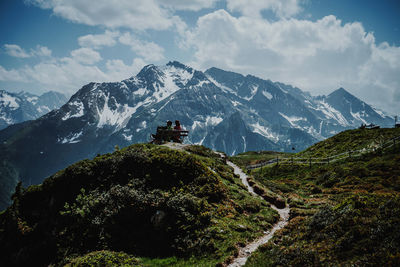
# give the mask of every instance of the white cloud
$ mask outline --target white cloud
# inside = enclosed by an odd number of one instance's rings
[[[189,0],[191,1],[185,0],[157,0],[157,2],[161,5],[165,7],[170,8],[177,10],[185,10],[198,11],[205,8],[209,8],[213,7],[218,0]]]
[[[36,56],[43,57],[50,57],[52,54],[52,52],[48,47],[44,46],[37,45],[36,49],[32,51],[32,54]]]
[[[328,16],[314,22],[310,21],[293,19],[270,22],[260,18],[241,17],[235,18],[222,9],[199,18],[196,27],[186,35],[185,45],[194,49],[194,60],[191,64],[196,67],[202,69],[214,66],[247,74],[248,73],[264,78],[288,83],[310,91],[315,94],[328,93],[341,86],[370,103],[386,109],[389,103],[395,106],[394,99],[400,87],[400,48],[386,44],[376,45],[373,35],[366,32],[360,23],[348,23],[343,25],[335,16]]]
[[[0,81],[9,81],[16,82],[14,81],[26,82],[26,79],[22,76],[20,71],[14,69],[8,70],[7,70],[3,67],[0,64]]]
[[[78,40],[79,45],[83,47],[88,47],[96,49],[100,48],[104,46],[108,46],[110,47],[115,45],[116,44],[116,40],[115,39],[119,36],[119,32],[106,30],[103,34],[94,34],[96,35],[91,34],[79,37]]]
[[[143,59],[139,58],[135,58],[132,62],[132,64],[130,65],[126,65],[123,61],[118,59],[114,60],[108,60],[106,64],[107,72],[107,74],[110,78],[109,82],[110,81],[120,81],[127,78],[136,75],[147,63]]]
[[[16,69],[6,69],[0,65],[0,81],[11,82],[20,82],[37,85],[44,90],[53,90],[71,94],[75,92],[84,85],[90,82],[108,82],[119,81],[130,77],[136,74],[147,62],[140,58],[134,58],[131,65],[126,65],[123,61],[118,59],[114,60],[107,60],[104,71],[97,66],[91,64],[99,60],[101,57],[99,53],[88,48],[81,48],[71,52],[71,57],[56,58],[50,57],[46,58],[42,58],[41,62],[32,66],[24,65],[26,66]]]
[[[27,58],[32,56],[19,46],[15,44],[5,44],[4,46],[5,52],[9,55],[13,57],[22,58]]]
[[[73,22],[78,23],[95,26],[96,25],[102,25],[111,28],[116,28],[123,27],[138,30],[145,30],[149,29],[164,30],[169,28],[175,25],[174,17],[171,14],[168,9],[162,8],[156,0],[99,0],[93,1],[71,0],[27,0],[27,2],[32,3],[44,9],[50,9],[57,15]]]
[[[45,46],[38,45],[37,44],[36,49],[31,49],[29,53],[27,52],[18,45],[14,44],[5,44],[4,47],[5,52],[9,55],[14,57],[21,58],[29,58],[34,56],[43,57],[47,57],[51,56],[52,52],[50,49]]]
[[[27,66],[17,69],[6,70],[4,67],[0,66],[0,81],[15,82],[22,82],[32,84],[37,84],[44,90],[53,90],[68,93],[74,93],[84,85],[90,82],[111,82],[120,81],[136,74],[146,63],[143,59],[137,58],[133,60],[131,65],[124,64],[122,60],[108,60],[106,63],[106,69],[102,70],[98,67],[94,65],[89,65],[83,64],[72,57],[63,57],[65,58],[53,59],[41,62],[33,66]]]
[[[138,55],[144,58],[145,60],[150,61],[158,61],[163,59],[164,57],[163,52],[164,54],[164,49],[155,43],[154,42],[150,42],[142,41],[136,38],[129,33],[124,33],[124,34],[120,36],[119,40],[122,44],[130,46],[132,50],[133,51]]]
[[[102,59],[99,53],[96,51],[92,49],[84,47],[85,48],[81,48],[71,51],[71,55],[73,59],[77,62],[90,65],[98,62]]]
[[[91,81],[105,81],[108,77],[96,66],[82,64],[73,58],[66,57],[59,59],[54,59],[49,61],[41,62],[38,64],[31,67],[26,67],[20,70],[29,80],[34,81],[47,89],[52,89],[58,91],[66,91],[71,93],[82,87],[85,84]]]
[[[237,11],[246,16],[255,17],[261,17],[261,10],[270,10],[274,12],[278,17],[285,18],[291,17],[299,13],[302,9],[300,5],[301,0],[245,0],[247,1],[239,0],[227,0],[227,6],[228,10],[233,11]]]

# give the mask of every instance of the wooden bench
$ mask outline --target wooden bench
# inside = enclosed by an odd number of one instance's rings
[[[174,141],[172,142],[182,143],[184,138],[188,136],[189,131],[185,130],[174,130],[176,129],[169,130],[164,128],[166,127],[158,127],[155,135],[153,134],[150,136],[154,139],[149,142],[151,143],[162,144],[160,143]]]

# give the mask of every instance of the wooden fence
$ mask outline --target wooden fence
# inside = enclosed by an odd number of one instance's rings
[[[331,156],[318,158],[314,157],[291,157],[279,158],[279,156],[276,158],[268,161],[246,166],[247,169],[253,169],[262,167],[268,165],[276,164],[287,165],[309,165],[310,167],[314,164],[328,164],[343,160],[349,158],[356,158],[368,153],[374,152],[380,149],[383,150],[388,149],[391,147],[396,147],[396,144],[400,143],[400,136],[398,136],[389,140],[385,143],[372,147],[367,147],[357,150],[349,150],[345,152]]]

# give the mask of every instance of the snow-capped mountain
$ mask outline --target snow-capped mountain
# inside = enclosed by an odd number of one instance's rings
[[[133,143],[148,142],[151,133],[155,132],[157,126],[165,124],[166,120],[180,120],[182,125],[190,132],[186,142],[196,144],[201,144],[230,154],[234,154],[250,150],[272,150],[291,151],[292,147],[299,151],[318,141],[345,129],[357,127],[362,123],[388,124],[392,122],[391,118],[381,114],[368,105],[341,88],[326,96],[315,97],[291,86],[258,78],[250,75],[245,76],[215,68],[203,72],[193,69],[178,62],[170,62],[164,66],[147,65],[135,76],[120,82],[108,83],[91,83],[84,86],[62,107],[47,114],[36,120],[11,126],[0,132],[0,149],[5,152],[0,155],[0,170],[2,183],[7,184],[0,193],[3,208],[8,201],[10,194],[18,181],[22,181],[25,185],[41,183],[45,177],[81,159],[94,157],[98,154],[113,151],[115,146],[123,147]],[[9,101],[8,106],[16,106],[13,101]]]
[[[47,92],[39,96],[24,92],[16,93],[11,93],[0,89],[0,130],[3,129],[12,124],[19,123],[28,120],[33,120],[51,111],[60,107],[67,102],[66,96],[60,93],[54,92]]]

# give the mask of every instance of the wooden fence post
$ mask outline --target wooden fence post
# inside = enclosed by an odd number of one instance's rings
[[[311,157],[310,156],[309,161],[309,166],[311,169],[312,163]]]
[[[292,161],[292,168],[294,164],[293,156],[291,157]]]
[[[278,155],[276,159],[277,163],[277,166],[279,166],[279,157]]]

